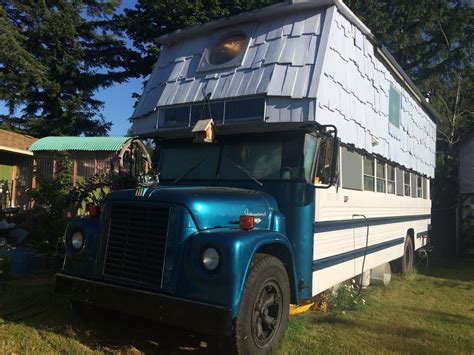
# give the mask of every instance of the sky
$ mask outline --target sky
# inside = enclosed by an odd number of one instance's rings
[[[133,112],[133,106],[136,100],[131,96],[135,92],[141,94],[142,92],[142,84],[145,78],[130,78],[127,83],[117,84],[105,89],[98,90],[94,97],[104,102],[104,107],[101,111],[106,121],[110,121],[114,124],[109,132],[109,136],[120,136],[125,135],[131,124],[129,120]],[[124,8],[133,8],[137,0],[123,0],[121,5],[117,11],[122,14]],[[0,101],[0,114],[8,114],[3,102]]]
[[[106,121],[111,121],[113,125],[109,133],[110,136],[116,136],[125,135],[131,124],[129,120],[133,112],[133,106],[136,100],[130,96],[135,92],[141,94],[142,92],[142,84],[145,78],[131,78],[128,82],[120,84],[116,84],[106,89],[99,90],[95,96],[98,99],[104,102],[104,107],[102,112]],[[125,8],[133,8],[137,0],[122,0],[122,5],[118,8],[118,13],[122,13]]]

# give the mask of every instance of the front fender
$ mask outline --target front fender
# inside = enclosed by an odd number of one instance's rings
[[[81,218],[76,218],[70,221],[65,232],[65,248],[66,252],[63,267],[63,273],[70,274],[77,276],[88,276],[93,275],[95,271],[97,246],[100,230],[100,219],[95,217],[85,217]],[[73,249],[70,243],[72,234],[78,231],[84,235],[84,246],[79,252]]]
[[[240,308],[241,298],[253,256],[262,248],[272,245],[285,247],[291,259],[291,270],[295,270],[294,265],[292,248],[290,243],[285,235],[274,231],[259,230],[245,231],[238,229],[218,229],[216,230],[199,232],[187,239],[185,249],[186,256],[183,260],[182,273],[177,289],[177,296],[231,308],[233,317],[237,316]],[[220,265],[215,271],[209,272],[201,265],[201,256],[204,250],[213,246],[220,254]],[[296,285],[294,271],[289,273],[290,283]]]

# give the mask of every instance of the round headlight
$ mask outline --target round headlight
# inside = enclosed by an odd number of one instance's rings
[[[84,237],[82,233],[80,232],[74,232],[71,239],[71,243],[74,249],[78,250],[82,248],[84,244]]]
[[[208,248],[203,252],[202,257],[202,263],[205,268],[209,271],[213,271],[214,270],[218,267],[219,263],[219,255],[216,249],[212,248]]]

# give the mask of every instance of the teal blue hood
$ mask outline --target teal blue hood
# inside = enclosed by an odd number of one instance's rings
[[[136,190],[127,190],[115,192],[110,194],[107,199],[109,201],[157,202],[174,205],[181,205],[187,208],[191,214],[197,226],[201,230],[222,227],[237,227],[240,215],[253,215],[255,218],[255,229],[270,229],[274,212],[278,210],[277,204],[274,198],[269,194],[262,192],[238,188],[218,187],[196,187],[174,186],[161,186],[159,187],[150,187],[140,188]]]

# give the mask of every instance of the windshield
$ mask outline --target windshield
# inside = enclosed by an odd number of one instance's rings
[[[258,135],[242,137],[227,136],[220,138],[218,143],[212,144],[203,144],[193,143],[189,140],[184,140],[166,143],[161,146],[158,165],[162,180],[184,181],[189,180],[253,180],[258,182],[262,180],[310,180],[317,140],[313,135],[301,133],[291,133],[277,134],[271,133],[266,136]]]

